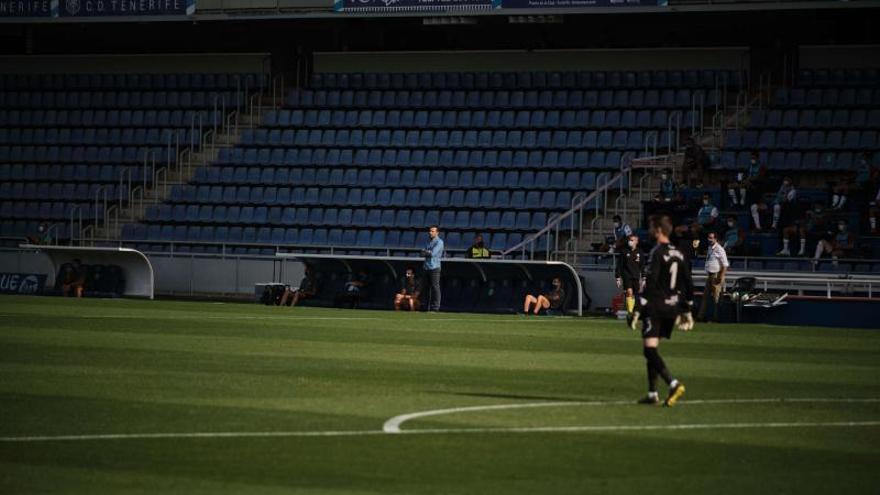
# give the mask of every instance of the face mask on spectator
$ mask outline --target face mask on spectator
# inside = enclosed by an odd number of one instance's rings
[[[728,221],[727,223],[728,227],[733,228],[735,226],[735,222],[731,221]]]
[[[842,232],[844,232],[846,229],[846,225],[844,224],[839,224],[838,226],[838,230]]]
[[[708,199],[703,199],[703,205],[708,205],[710,204],[710,200]]]
[[[663,180],[667,180],[668,176],[667,174],[661,174],[661,179]]]
[[[613,222],[613,227],[616,229],[620,228],[621,225],[620,222]]]
[[[636,246],[636,241],[634,240],[630,240],[628,243],[629,247],[631,248],[635,248]]]

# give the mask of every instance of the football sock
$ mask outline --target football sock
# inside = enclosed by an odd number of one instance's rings
[[[873,217],[873,216],[869,218],[870,225],[872,230],[875,230],[877,226],[877,221],[876,217]]]
[[[665,363],[656,348],[648,347],[644,347],[644,354],[648,362],[663,379],[667,384],[671,384],[674,379],[669,371],[666,367]]]
[[[654,368],[650,362],[647,362],[646,365],[648,376],[648,394],[649,396],[657,394],[657,386],[656,384],[658,376],[658,372]]]
[[[805,252],[806,246],[806,238],[801,238],[800,241],[800,247],[799,254],[803,254]]]
[[[823,251],[823,245],[821,241],[817,244],[816,248],[814,258],[818,260],[821,256]]]
[[[842,209],[843,208],[845,204],[847,199],[845,195],[842,195],[838,204],[838,208]]]
[[[840,196],[836,194],[834,196],[833,194],[831,206],[833,208],[837,208],[840,198]]]
[[[734,189],[730,188],[729,187],[728,192],[728,193],[731,199],[732,205],[737,205],[737,198]]]
[[[673,379],[669,384],[670,389],[671,388],[674,388],[678,386],[679,383],[677,379]]]
[[[783,241],[783,249],[784,251],[788,251],[789,249],[789,240],[788,238],[784,238]]]
[[[629,314],[632,314],[634,310],[635,304],[635,298],[632,296],[627,296],[626,299],[626,307]]]

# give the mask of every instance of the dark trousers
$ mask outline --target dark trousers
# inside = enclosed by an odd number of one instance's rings
[[[441,302],[441,269],[427,270],[424,279],[425,288],[423,289],[423,293],[430,289],[430,296],[428,305],[428,310],[433,311],[439,311]]]

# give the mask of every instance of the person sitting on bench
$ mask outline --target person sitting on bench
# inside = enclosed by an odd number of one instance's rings
[[[538,315],[541,310],[557,310],[561,308],[565,298],[565,294],[560,277],[555,277],[552,281],[552,290],[548,292],[535,296],[530,294],[526,295],[524,302],[524,307],[523,311],[526,315],[530,312],[530,308],[534,305],[533,314]]]
[[[394,310],[400,310],[403,308],[413,311],[418,311],[420,304],[419,298],[421,287],[421,281],[415,275],[415,270],[411,267],[406,269],[405,275],[401,282],[401,287],[399,291],[395,296],[394,303]]]
[[[281,298],[279,306],[287,306],[289,301],[291,307],[295,307],[301,301],[315,297],[317,293],[317,281],[314,272],[310,266],[306,264],[305,269],[305,275],[298,288],[287,288]]]

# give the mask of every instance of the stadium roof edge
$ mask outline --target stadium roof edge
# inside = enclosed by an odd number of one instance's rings
[[[880,8],[880,0],[863,0],[847,2],[806,0],[808,1],[713,4],[696,4],[642,7],[599,7],[584,9],[559,8],[486,10],[463,13],[459,11],[441,12],[386,12],[364,13],[336,12],[329,6],[325,9],[255,10],[203,10],[189,16],[119,16],[97,17],[0,17],[0,24],[68,24],[91,23],[195,22],[243,21],[254,20],[321,20],[354,18],[384,20],[390,18],[415,18],[448,16],[457,17],[474,17],[493,16],[497,17],[531,15],[584,15],[607,14],[649,14],[745,12],[847,9],[865,9]]]

